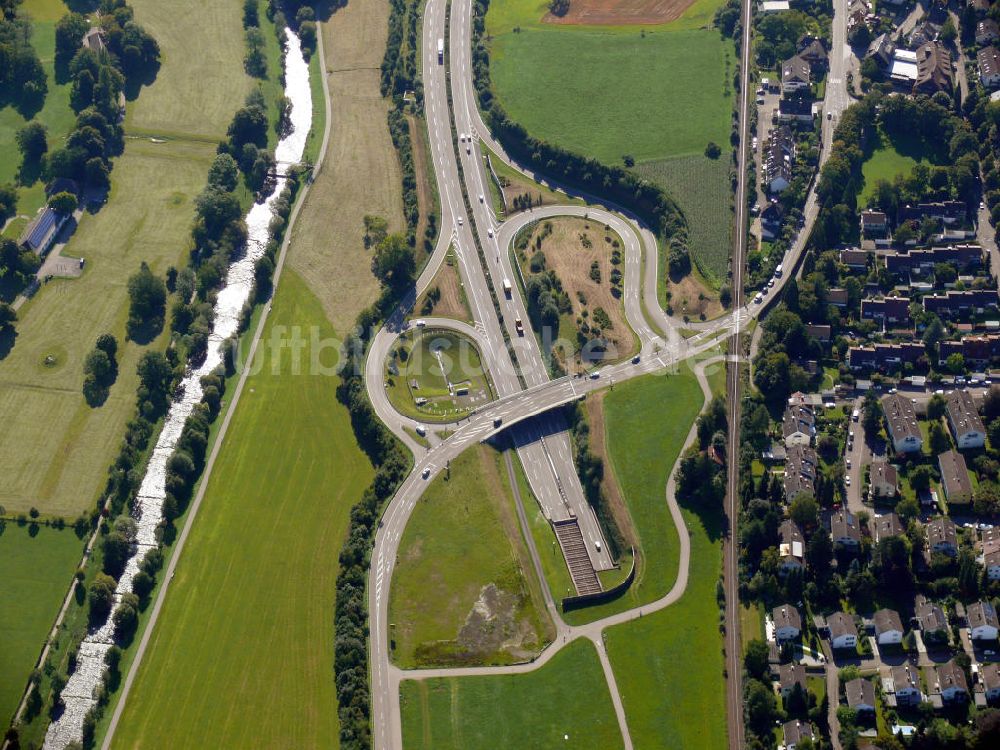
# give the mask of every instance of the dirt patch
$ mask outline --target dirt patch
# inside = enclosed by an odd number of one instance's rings
[[[590,428],[590,449],[604,462],[605,470],[602,481],[602,489],[611,509],[614,520],[626,543],[638,548],[636,533],[629,513],[613,471],[611,462],[607,451],[603,403],[607,391],[598,391],[585,400],[587,418]]]
[[[719,300],[718,293],[704,285],[701,281],[691,273],[678,281],[668,280],[667,285],[668,297],[668,304],[674,316],[681,318],[685,316],[692,321],[713,319],[719,316],[725,311]]]
[[[427,150],[424,131],[423,122],[410,113],[406,117],[408,123],[413,155],[419,216],[415,232],[416,240],[416,258],[417,268],[421,267],[424,261],[433,251],[433,246],[425,246],[425,233],[430,213],[433,209],[433,196],[428,169]]]
[[[547,23],[577,25],[650,25],[666,23],[677,19],[693,4],[695,0],[571,0],[568,12],[562,16],[556,16],[548,12],[542,20]]]
[[[482,589],[479,597],[469,613],[457,639],[459,646],[470,652],[484,654],[503,650],[515,656],[519,655],[521,643],[529,636],[534,641],[534,633],[525,621],[518,623],[516,616],[520,597],[498,588],[495,584],[491,583]]]
[[[454,256],[450,251],[430,286],[417,302],[414,309],[419,315],[442,317],[471,322],[471,317],[455,263]]]
[[[597,336],[603,337],[608,344],[603,360],[614,361],[630,355],[635,347],[635,338],[626,320],[621,296],[624,270],[624,252],[619,236],[599,222],[578,218],[559,218],[540,222],[535,228],[526,247],[518,251],[524,274],[528,277],[538,266],[532,258],[541,250],[545,261],[544,269],[554,271],[568,297],[570,309],[563,317],[569,319],[568,327],[561,325],[560,334],[561,338],[574,337],[569,343],[574,349],[574,357],[561,356],[570,371],[582,371],[594,363],[579,356],[582,343]],[[596,352],[594,359],[601,359]]]

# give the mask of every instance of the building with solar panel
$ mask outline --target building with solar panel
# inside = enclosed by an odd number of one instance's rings
[[[40,255],[44,255],[51,247],[69,216],[58,212],[47,206],[29,223],[19,240],[20,245],[35,252]]]

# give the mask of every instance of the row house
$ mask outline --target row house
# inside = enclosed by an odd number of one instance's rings
[[[790,130],[785,124],[773,130],[764,149],[763,162],[763,177],[765,186],[769,192],[776,193],[784,190],[791,184],[795,150],[794,140]]]
[[[1000,335],[970,335],[958,340],[947,340],[939,342],[939,365],[944,365],[951,354],[961,354],[966,364],[979,367],[985,367],[994,359],[1000,357]]]
[[[784,575],[795,570],[801,570],[804,566],[804,538],[801,531],[796,523],[790,519],[785,519],[779,527],[779,555],[781,562],[780,573]]]
[[[998,295],[996,290],[979,289],[975,290],[950,291],[939,294],[925,296],[922,301],[924,310],[946,318],[957,317],[963,317],[973,313],[980,313],[998,307]]]
[[[946,417],[952,435],[959,449],[983,448],[985,444],[985,427],[979,415],[971,394],[965,389],[953,391],[946,396]]]
[[[840,262],[852,271],[866,271],[868,266],[869,258],[869,253],[863,250],[855,248],[847,248],[840,251]]]
[[[938,462],[945,498],[948,503],[965,505],[972,502],[972,486],[964,456],[953,449],[938,455]]]
[[[908,399],[898,394],[890,394],[882,399],[882,405],[885,416],[888,432],[896,452],[900,453],[921,451],[922,446],[922,435],[919,428],[912,402]]]
[[[989,46],[981,49],[977,52],[977,63],[979,71],[980,79],[984,87],[991,89],[1000,87],[1000,50],[993,46]]]
[[[922,344],[915,342],[905,342],[900,344],[889,344],[879,343],[868,347],[860,346],[853,346],[849,348],[847,355],[847,363],[852,370],[873,369],[887,371],[892,370],[904,363],[916,364],[925,354],[925,348]]]
[[[802,404],[788,405],[785,411],[782,426],[783,439],[786,446],[800,445],[809,446],[816,432],[814,411],[811,406]]]
[[[886,297],[884,298],[871,298],[863,299],[861,305],[861,319],[866,320],[875,320],[884,326],[906,324],[911,324],[910,309],[911,299],[904,297]]]
[[[940,516],[927,523],[925,530],[928,548],[931,553],[939,553],[954,557],[958,556],[957,531],[954,522],[946,516]]]
[[[948,225],[962,222],[966,215],[966,203],[956,200],[947,201],[922,202],[915,205],[906,205],[899,208],[897,214],[897,225],[906,221],[914,221],[919,222],[928,217]]]
[[[992,528],[983,532],[982,553],[983,563],[988,580],[993,581],[1000,580],[1000,529],[996,528]]]
[[[907,252],[886,252],[884,256],[887,270],[891,273],[902,275],[914,273],[929,274],[933,272],[936,265],[942,263],[952,264],[960,271],[974,271],[983,268],[983,251],[981,246],[973,244],[959,244],[926,248],[912,249]]]
[[[814,494],[816,474],[818,463],[815,451],[807,445],[793,445],[788,448],[787,452],[783,485],[786,501],[790,502],[801,494]]]
[[[978,601],[966,606],[966,618],[971,640],[988,641],[996,641],[1000,630],[1000,622],[995,607],[988,601]]]

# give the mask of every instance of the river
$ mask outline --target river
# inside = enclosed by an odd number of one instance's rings
[[[115,607],[124,594],[132,592],[132,580],[144,555],[157,545],[155,533],[162,519],[166,464],[194,407],[202,398],[200,379],[222,363],[221,344],[237,331],[241,312],[252,291],[255,264],[264,253],[269,237],[268,229],[273,213],[273,204],[285,186],[286,179],[279,176],[273,190],[263,202],[255,203],[245,218],[248,230],[247,251],[230,265],[225,284],[217,296],[213,329],[209,338],[208,353],[203,364],[186,375],[182,382],[182,395],[171,404],[136,498],[133,514],[138,526],[136,544],[115,592]],[[106,669],[104,659],[113,644],[114,625],[110,616],[103,626],[88,633],[79,648],[76,667],[61,695],[65,710],[48,728],[44,745],[45,749],[62,750],[72,742],[81,740],[84,717],[96,703],[94,695]],[[286,28],[285,63],[285,94],[291,101],[291,130],[280,139],[275,152],[277,174],[285,174],[288,168],[300,162],[312,122],[312,100],[308,65],[303,56],[299,38]]]

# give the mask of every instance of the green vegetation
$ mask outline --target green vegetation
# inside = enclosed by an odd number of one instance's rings
[[[913,167],[921,160],[907,154],[900,153],[888,139],[883,138],[879,146],[862,165],[862,174],[864,187],[859,197],[859,206],[867,205],[868,200],[874,196],[876,184],[880,179],[892,183],[897,176],[906,177],[911,173]]]
[[[406,681],[401,686],[402,727],[404,746],[411,750],[475,750],[489,748],[537,748],[541,750],[570,747],[609,750],[622,747],[622,740],[603,673],[591,642],[579,640],[564,648],[538,671],[522,675],[437,679],[418,682]]]
[[[404,668],[450,664],[493,664],[523,661],[537,653],[552,636],[551,625],[547,622],[540,590],[516,516],[506,472],[499,453],[486,447],[473,447],[463,453],[435,477],[414,510],[402,538],[392,584],[389,620],[393,624],[394,660]]]
[[[729,185],[729,158],[709,159],[701,153],[645,162],[636,165],[636,171],[643,176],[666,187],[677,202],[688,221],[689,247],[692,257],[699,261],[711,275],[709,280],[717,283],[724,277],[731,253],[731,221],[729,217],[732,195]]]
[[[612,468],[630,514],[637,538],[640,560],[635,581],[626,594],[611,603],[566,614],[566,619],[571,622],[589,621],[647,603],[665,595],[675,580],[679,553],[677,534],[666,503],[665,491],[667,479],[704,399],[695,377],[685,365],[676,375],[650,375],[619,384],[604,399],[606,442]]]
[[[0,685],[0,722],[6,723],[13,715],[22,696],[24,688],[71,581],[73,572],[81,557],[83,544],[71,529],[58,530],[48,527],[34,528],[0,521],[0,613],[0,672],[5,676]]]
[[[721,567],[721,512],[696,513],[685,508],[684,515],[691,538],[691,564],[687,589],[679,601],[664,610],[606,630],[605,640],[623,702],[631,734],[636,747],[725,748],[727,734],[723,671],[722,643],[718,628],[719,610],[716,600],[716,585]]]
[[[465,337],[452,331],[440,330],[422,330],[418,328],[414,333],[401,336],[387,363],[387,392],[392,405],[403,414],[433,422],[450,422],[458,420],[474,408],[492,400],[492,392],[487,373],[474,344]]]
[[[347,528],[350,507],[372,476],[370,466],[353,439],[348,411],[332,397],[330,380],[307,373],[293,374],[288,350],[283,351],[278,374],[272,371],[275,353],[265,349],[262,370],[248,381],[227,442],[216,464],[199,518],[193,530],[163,611],[115,738],[115,746],[251,745],[314,746],[334,744],[338,730],[333,678],[333,603],[338,549]],[[334,336],[318,303],[295,273],[285,271],[268,326],[319,325],[321,336]],[[249,668],[255,679],[245,680]]]

